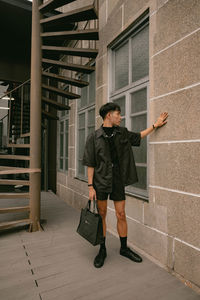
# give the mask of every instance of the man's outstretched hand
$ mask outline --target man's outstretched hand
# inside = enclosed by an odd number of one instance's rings
[[[154,126],[157,127],[155,128],[160,127],[167,123],[166,118],[167,120],[168,114],[167,112],[162,112],[164,113],[161,113],[159,117],[155,123],[154,122]]]

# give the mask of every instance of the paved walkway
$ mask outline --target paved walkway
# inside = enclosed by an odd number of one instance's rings
[[[86,300],[123,300],[199,300],[200,296],[172,275],[143,256],[143,262],[139,264],[119,255],[119,239],[108,233],[106,240],[108,255],[102,268],[96,269],[93,265],[93,260],[98,251],[99,246],[94,247],[84,240],[76,233],[80,212],[69,206],[52,193],[48,193],[42,192],[42,211],[41,218],[48,221],[43,223],[44,231],[42,232],[28,233],[25,228],[8,231],[0,235],[0,300],[48,300],[52,299],[61,300],[73,300],[77,299]],[[19,200],[7,200],[14,205],[19,204]],[[21,200],[21,204],[25,204],[25,200]]]

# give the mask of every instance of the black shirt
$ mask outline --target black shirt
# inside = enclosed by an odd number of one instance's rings
[[[104,127],[103,125],[103,128],[105,132],[108,137],[107,138],[109,142],[110,148],[110,154],[111,160],[113,164],[117,164],[119,163],[118,158],[117,152],[116,149],[114,142],[114,140],[115,136],[113,136],[114,126],[110,127]]]
[[[95,169],[93,180],[93,184],[96,186],[99,191],[111,193],[112,189],[113,169],[112,162],[110,158],[110,150],[107,146],[106,134],[103,128],[102,124],[98,129],[88,135],[85,146],[83,155],[82,164]],[[114,134],[115,132],[114,140],[119,160],[119,164],[122,183],[125,186],[132,184],[138,181],[138,179],[134,156],[133,153],[132,146],[140,146],[141,138],[141,133],[129,131],[126,127],[114,126]]]

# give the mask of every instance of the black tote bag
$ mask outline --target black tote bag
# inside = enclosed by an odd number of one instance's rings
[[[77,228],[77,233],[79,234],[94,246],[99,244],[104,241],[103,240],[103,227],[102,218],[98,211],[96,200],[93,200],[93,213],[90,209],[91,204],[91,200],[88,200],[86,207],[81,209],[81,212],[79,224]],[[97,209],[97,214],[95,211],[95,206]]]

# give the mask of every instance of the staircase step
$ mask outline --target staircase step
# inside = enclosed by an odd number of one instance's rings
[[[30,168],[20,168],[12,167],[4,166],[0,166],[0,175],[13,174],[19,174],[30,173],[34,173],[41,172],[41,169],[37,168],[32,169]]]
[[[45,24],[49,23],[58,25],[59,24],[63,24],[63,22],[69,23],[70,22],[77,22],[89,20],[93,20],[98,18],[97,13],[93,5],[89,5],[84,7],[76,9],[66,13],[62,13],[58,15],[42,19],[40,21],[41,24]]]
[[[0,159],[8,159],[23,160],[30,160],[30,156],[16,155],[0,155]]]
[[[92,58],[96,58],[97,54],[98,56],[98,51],[97,49],[83,48],[64,47],[48,46],[47,46],[43,45],[42,48],[44,54],[53,53],[57,53],[69,55],[75,56],[79,56]]]
[[[45,117],[48,119],[58,120],[60,119],[56,116],[44,110],[42,110],[42,113],[44,116]]]
[[[23,185],[27,186],[30,185],[30,182],[26,180],[15,180],[9,179],[11,180],[7,179],[0,179],[0,185]]]
[[[25,223],[26,224],[30,224],[31,222],[31,220],[29,219],[21,219],[23,220],[19,220],[7,222],[0,222],[0,230],[2,230],[14,227],[17,225]]]
[[[42,101],[58,109],[59,110],[70,110],[70,106],[62,104],[50,99],[43,97],[42,96]]]
[[[57,61],[55,60],[45,59],[43,57],[42,62],[48,65],[51,65],[58,66],[58,67],[70,70],[80,72],[89,74],[95,70],[95,67],[87,66],[76,64],[67,63],[62,61]]]
[[[41,5],[39,7],[40,12],[43,13],[49,12],[57,8],[72,2],[77,1],[75,0],[49,0],[47,1]]]
[[[30,211],[30,207],[28,206],[25,206],[21,207],[16,207],[4,208],[0,208],[0,214],[7,213],[17,212]]]
[[[86,30],[67,31],[51,32],[49,32],[41,33],[41,37],[43,38],[50,39],[54,38],[53,39],[57,38],[58,39],[77,40],[98,40],[98,30],[96,29],[88,29]]]
[[[58,89],[58,88],[43,84],[42,83],[42,88],[49,91],[53,92],[59,95],[64,96],[69,99],[75,99],[80,98],[80,95],[76,94],[66,91],[62,90],[63,89]]]
[[[19,136],[23,138],[24,137],[30,137],[30,132],[22,134]]]
[[[30,148],[30,144],[7,144],[8,149],[9,147],[18,148]]]
[[[84,81],[75,79],[68,77],[66,77],[52,73],[46,72],[42,72],[42,75],[46,77],[52,78],[61,82],[67,83],[74,86],[81,87],[81,88],[89,85],[89,82]]]
[[[0,193],[0,199],[4,199],[19,198],[30,198],[30,194],[28,193]]]

